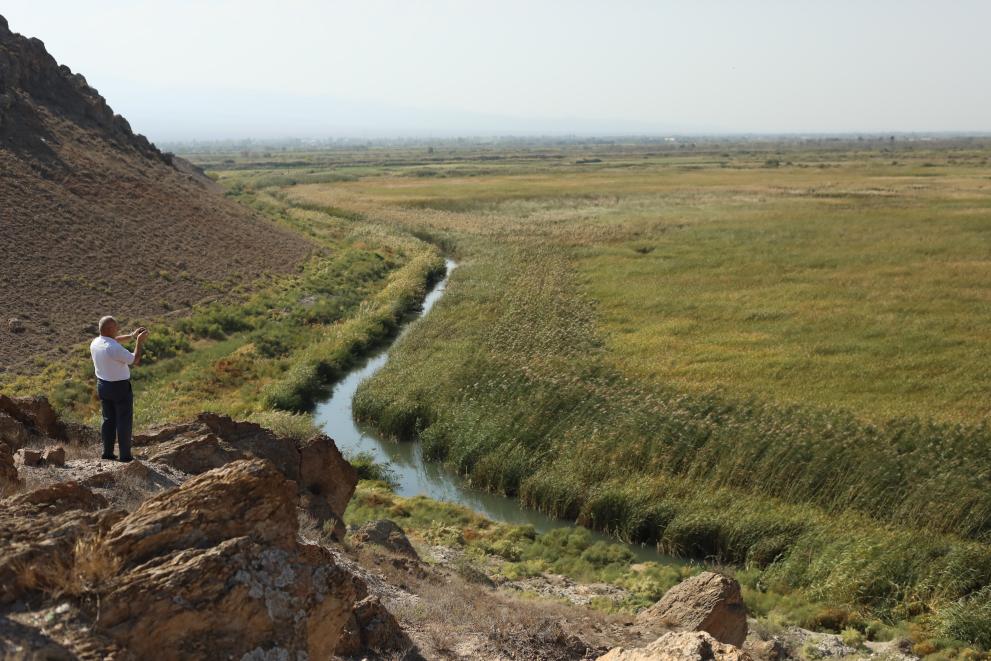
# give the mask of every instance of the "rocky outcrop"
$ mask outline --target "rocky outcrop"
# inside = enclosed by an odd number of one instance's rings
[[[400,555],[419,560],[419,556],[402,529],[397,524],[390,520],[377,520],[366,523],[351,534],[351,540],[358,544],[374,544],[380,546]]]
[[[152,557],[173,550],[213,546],[224,540],[251,535],[252,540],[284,549],[294,547],[297,528],[295,504],[296,487],[268,462],[254,461],[240,461],[193,478],[178,489],[149,498],[134,512],[119,523],[109,534],[106,543],[113,554],[125,559],[128,565],[140,564]]]
[[[637,623],[645,626],[668,627],[691,631],[705,631],[721,642],[736,646],[742,646],[747,635],[746,607],[743,602],[740,586],[736,580],[707,570],[673,587],[655,604],[637,615]]]
[[[190,476],[158,463],[156,471],[140,461],[110,466],[91,460],[69,461],[64,475],[84,474],[83,483],[65,481],[0,500],[0,604],[23,599],[44,603],[54,595],[76,600],[73,608],[99,607],[76,618],[88,628],[72,634],[91,650],[124,650],[128,658],[185,659],[242,658],[331,658],[339,647],[380,652],[407,650],[413,646],[393,616],[377,598],[367,598],[367,589],[350,564],[327,547],[299,542],[299,510],[301,506],[337,527],[356,482],[356,474],[325,435],[298,444],[251,423],[239,423],[223,416],[204,414],[193,422],[165,427],[141,439],[140,451],[197,474]],[[142,493],[131,514],[109,508],[107,499],[89,488],[104,489],[113,498],[118,490]],[[22,447],[21,457],[31,454],[32,462],[53,465],[66,461],[63,447],[49,447],[43,452]],[[7,445],[0,445],[0,471],[10,479],[18,479],[14,456]],[[35,439],[38,429],[56,430],[39,415],[37,427],[17,408],[18,423]]]
[[[342,456],[331,438],[319,435],[302,442],[282,437],[254,423],[235,421],[226,416],[203,412],[194,422],[161,427],[148,434],[135,437],[135,445],[140,447],[139,454],[148,460],[166,464],[187,473],[199,474],[241,459],[256,458],[268,460],[287,478],[296,483],[300,505],[320,522],[328,524],[337,540],[342,539],[344,534],[343,515],[357,483],[357,472]]]
[[[59,66],[40,40],[26,38],[10,32],[6,21],[0,16],[0,92],[6,92],[7,97],[3,123],[0,127],[0,134],[7,143],[21,149],[35,146],[30,141],[34,136],[36,119],[30,101],[46,106],[59,115],[82,125],[98,128],[120,146],[129,146],[150,157],[167,160],[144,136],[134,134],[126,120],[112,111],[102,96],[89,86],[82,75],[72,73],[66,66]]]
[[[105,541],[107,551],[119,559],[123,573],[106,585],[96,627],[138,658],[184,659],[245,658],[330,658],[358,599],[365,587],[336,560],[336,556],[324,547],[297,543],[296,487],[270,461],[237,461],[189,480],[177,489],[151,498],[109,530]]]
[[[642,648],[628,649],[621,647],[614,648],[604,655],[599,657],[597,661],[752,661],[750,655],[737,647],[719,641],[704,631],[684,632],[670,632],[660,637],[648,646]]]

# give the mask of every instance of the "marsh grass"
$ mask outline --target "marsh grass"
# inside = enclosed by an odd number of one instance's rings
[[[486,175],[401,178],[397,170],[336,186],[304,185],[286,191],[287,198],[349,208],[416,232],[447,237],[463,257],[444,298],[355,397],[354,412],[394,437],[420,439],[426,457],[449,464],[476,486],[520,497],[529,506],[671,552],[757,568],[768,581],[893,621],[938,611],[990,583],[991,497],[986,487],[991,470],[986,344],[989,188],[986,170],[931,153],[892,166],[866,154],[795,152],[766,169],[767,155],[731,156],[734,167],[715,166],[696,157],[647,159],[647,163],[607,158],[577,170],[540,169]]]

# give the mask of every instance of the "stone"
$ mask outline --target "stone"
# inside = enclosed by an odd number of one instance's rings
[[[94,493],[89,489],[74,481],[55,483],[16,495],[6,500],[6,504],[13,510],[20,508],[31,508],[35,511],[50,514],[58,514],[73,510],[93,511],[107,507],[108,503],[104,497]]]
[[[297,544],[296,486],[284,477],[270,462],[258,460],[241,460],[191,478],[176,490],[161,493],[146,500],[132,513],[111,530],[106,543],[115,555],[125,559],[129,565],[135,565],[174,550],[209,547],[222,541],[250,535],[253,540],[286,550]]]
[[[41,451],[26,448],[22,448],[16,452],[14,456],[16,464],[21,467],[36,467],[41,465],[43,460]]]
[[[166,464],[186,473],[197,475],[218,468],[236,460],[249,456],[225,443],[210,432],[202,436],[192,437],[183,436],[164,442],[149,449],[145,456],[148,461]]]
[[[319,520],[333,522],[333,536],[340,541],[346,532],[344,525],[344,512],[355,490],[358,480],[357,471],[341,454],[333,440],[324,435],[318,435],[307,440],[299,445],[301,482],[301,505]]]
[[[45,448],[42,453],[42,462],[47,466],[65,466],[66,452],[64,448],[59,446]]]
[[[754,661],[749,654],[735,646],[720,642],[704,631],[685,631],[683,632],[670,632],[660,637],[644,648],[626,649],[622,647],[614,648],[604,655],[598,657],[597,661]]]
[[[637,614],[637,624],[660,627],[672,627],[683,630],[708,632],[718,641],[739,647],[743,645],[747,632],[746,611],[739,584],[736,580],[714,572],[705,571],[672,587],[657,603]]]
[[[178,488],[149,498],[133,513],[116,523],[106,535],[107,549],[120,559],[122,571],[103,591],[96,628],[137,658],[176,659],[250,658],[300,658],[323,659],[332,657],[358,597],[365,594],[365,586],[329,548],[298,543],[297,488],[270,461],[239,460],[188,480]]]
[[[198,474],[224,465],[232,461],[254,457],[270,461],[285,477],[297,483],[300,506],[316,518],[319,523],[330,523],[333,538],[342,540],[345,532],[343,521],[344,512],[357,484],[357,472],[343,457],[332,440],[327,436],[319,435],[300,443],[289,438],[281,437],[255,423],[234,421],[227,416],[202,412],[195,421],[160,427],[146,434],[135,437],[135,447],[143,447],[143,456],[150,461],[164,463],[187,473]]]
[[[6,443],[0,442],[0,495],[15,488],[20,482],[17,468],[15,464],[15,459],[10,447]]]
[[[150,493],[177,486],[177,482],[168,476],[148,466],[143,461],[135,460],[92,475],[82,480],[81,484],[93,488],[111,488],[123,485],[128,485],[146,493]]]
[[[26,329],[24,322],[18,318],[9,318],[7,324],[8,330],[13,333],[23,333]]]
[[[374,544],[387,549],[395,553],[415,559],[420,558],[400,526],[390,520],[375,520],[365,524],[351,534],[352,541],[359,544]]]
[[[413,643],[401,627],[393,614],[387,610],[378,597],[369,596],[356,603],[335,651],[338,656],[355,656],[370,652],[380,654],[407,650],[413,647]]]

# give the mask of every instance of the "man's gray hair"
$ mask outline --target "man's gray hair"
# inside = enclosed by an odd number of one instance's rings
[[[116,323],[115,317],[108,315],[101,318],[98,323],[98,328],[100,333],[102,334],[109,323],[112,322]]]

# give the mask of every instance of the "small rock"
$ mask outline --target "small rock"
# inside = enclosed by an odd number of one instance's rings
[[[777,638],[772,638],[768,640],[760,640],[748,642],[745,648],[752,657],[761,661],[783,661],[789,658],[788,650],[783,641]]]
[[[369,596],[356,603],[348,622],[335,650],[337,656],[354,656],[365,651],[380,653],[400,651],[411,647],[411,642],[392,613],[387,610],[378,597]]]
[[[352,534],[352,538],[356,543],[363,544],[371,543],[385,548],[396,553],[415,559],[419,559],[417,552],[409,541],[402,528],[390,520],[376,520],[363,525]]]
[[[65,466],[66,453],[64,448],[60,446],[46,447],[42,454],[42,460],[45,465],[52,466]]]
[[[669,632],[644,648],[628,649],[621,647],[613,648],[605,655],[598,657],[597,661],[753,661],[752,657],[746,652],[732,645],[720,642],[704,631],[684,632]]]
[[[747,635],[746,609],[742,599],[741,589],[737,580],[709,571],[701,573],[674,586],[655,604],[637,615],[637,623],[645,625],[675,627],[682,630],[708,632],[718,641],[739,647],[743,645]]]
[[[18,466],[25,467],[33,467],[40,466],[43,460],[41,452],[33,449],[22,448],[15,453],[15,461]]]
[[[21,319],[17,318],[10,318],[7,323],[9,331],[13,333],[23,333],[26,329],[24,323]]]

